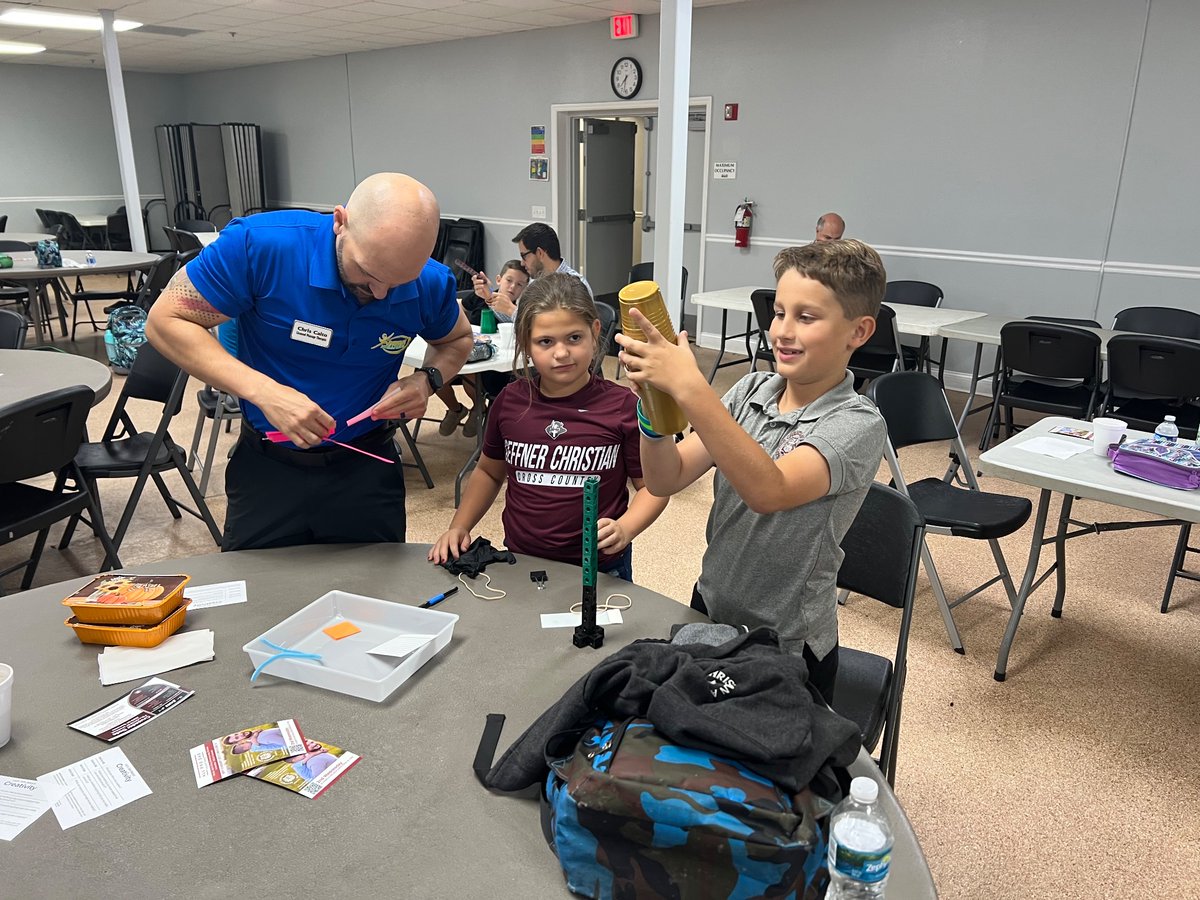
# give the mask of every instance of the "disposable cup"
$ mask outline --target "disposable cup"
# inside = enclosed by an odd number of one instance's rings
[[[641,328],[633,323],[629,311],[637,308],[661,334],[668,342],[675,343],[677,337],[658,285],[652,281],[640,281],[628,285],[619,292],[619,298],[622,332],[638,340],[646,340]],[[640,389],[642,408],[655,432],[665,435],[682,432],[687,426],[687,419],[673,397],[649,385],[643,385]]]
[[[514,323],[510,322],[497,322],[498,345],[505,350],[511,350],[513,346],[514,336]]]
[[[1126,422],[1118,419],[1101,417],[1093,419],[1091,423],[1093,434],[1093,452],[1097,455],[1106,457],[1110,445],[1119,441],[1128,426]]]
[[[486,334],[493,334],[497,333],[497,322],[494,311],[489,307],[481,311],[480,321],[481,323],[481,333]]]
[[[11,735],[12,705],[12,688],[14,673],[12,667],[6,664],[0,663],[0,747],[4,746],[9,742]]]

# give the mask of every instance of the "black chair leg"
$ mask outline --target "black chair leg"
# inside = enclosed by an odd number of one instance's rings
[[[118,555],[117,550],[103,525],[103,517],[96,496],[89,492],[88,497],[88,509],[93,521],[100,523],[97,535],[105,552],[99,571],[103,571],[121,568],[122,564]]]
[[[209,529],[211,535],[219,547],[222,542],[222,533],[211,513],[198,486],[186,466],[186,460],[181,450],[173,446],[171,451],[175,466],[196,506],[199,516]]]
[[[180,508],[170,493],[169,489],[159,473],[152,473],[152,477],[173,518],[177,520],[181,518]]]
[[[112,544],[114,551],[119,550],[137,507],[147,481],[150,475],[148,462],[139,473],[129,497],[117,527],[112,536]]]
[[[428,489],[433,489],[434,483],[425,465],[422,457],[412,435],[407,428],[405,423],[401,423],[398,430],[402,434],[413,460],[413,464],[419,470],[426,484]]]
[[[1181,527],[1164,592],[1160,612],[1165,614],[1168,610],[1171,595],[1177,574],[1183,569],[1185,556],[1189,549],[1189,545],[1191,527],[1191,523],[1184,523]]]
[[[25,566],[25,571],[22,580],[20,590],[24,591],[30,588],[48,536],[49,527],[38,532],[30,559]]]
[[[62,550],[67,549],[73,536],[75,528],[80,520],[81,514],[77,512],[69,519],[57,549]]]

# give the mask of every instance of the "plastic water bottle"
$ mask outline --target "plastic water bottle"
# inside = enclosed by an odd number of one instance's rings
[[[889,869],[893,835],[886,818],[876,805],[879,787],[870,777],[855,777],[851,784],[850,795],[837,806],[832,814],[828,847],[828,864],[831,880],[826,897],[830,900],[865,900],[883,897]]]
[[[87,266],[95,266],[97,262],[95,255],[93,251],[89,249],[86,252],[85,259]]]
[[[1179,437],[1179,430],[1176,424],[1176,417],[1173,415],[1166,415],[1163,421],[1155,428],[1155,436],[1157,441],[1161,443],[1168,443],[1172,444],[1176,443]]]

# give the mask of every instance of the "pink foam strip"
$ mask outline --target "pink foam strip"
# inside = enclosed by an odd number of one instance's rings
[[[362,421],[370,416],[374,407],[373,405],[347,421],[346,426],[349,427],[354,425]]]
[[[330,443],[372,458],[385,463],[394,464],[394,460],[388,459],[366,451],[348,444],[326,438],[325,442]]]

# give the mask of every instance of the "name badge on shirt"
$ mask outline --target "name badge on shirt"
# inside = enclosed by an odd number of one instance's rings
[[[326,348],[330,346],[333,331],[328,328],[295,319],[290,337],[294,340]]]

